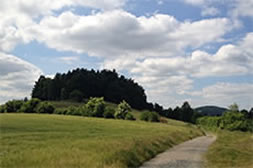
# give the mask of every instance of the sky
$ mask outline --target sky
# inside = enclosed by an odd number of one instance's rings
[[[115,69],[119,73],[133,79],[144,87],[149,102],[156,102],[166,107],[181,106],[184,101],[188,101],[193,107],[205,105],[214,105],[226,107],[236,102],[241,109],[250,109],[253,105],[253,0],[111,0],[14,0],[10,1],[1,1],[0,12],[0,104],[8,100],[29,97],[34,84],[41,74],[52,78],[58,72],[63,73],[75,68],[98,69]]]

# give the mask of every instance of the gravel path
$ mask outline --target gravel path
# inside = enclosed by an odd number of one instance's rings
[[[170,149],[158,155],[154,158],[147,162],[143,164],[140,168],[201,168],[203,163],[202,156],[207,150],[208,146],[213,142],[215,141],[216,137],[212,136],[202,136],[189,141],[185,142]]]

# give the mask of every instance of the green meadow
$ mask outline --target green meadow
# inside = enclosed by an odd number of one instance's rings
[[[205,156],[207,161],[206,166],[208,168],[252,168],[253,166],[253,134],[249,132],[243,132],[237,131],[233,132],[227,131],[218,131],[217,134],[217,140],[210,146],[208,151]]]
[[[21,168],[85,168],[108,167],[112,168],[137,167],[150,158],[172,146],[187,140],[203,134],[199,129],[192,125],[172,120],[168,120],[168,124],[160,123],[153,123],[138,121],[112,120],[108,119],[79,117],[75,116],[35,114],[27,114],[18,113],[14,114],[0,114],[0,168],[12,168],[14,167]]]

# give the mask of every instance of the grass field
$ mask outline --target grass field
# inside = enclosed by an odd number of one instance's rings
[[[3,168],[72,168],[85,167],[89,168],[98,167],[113,167],[117,168],[126,167],[136,167],[146,160],[174,145],[197,136],[202,135],[202,132],[191,125],[171,120],[168,124],[152,123],[137,121],[131,121],[115,120],[92,118],[58,115],[28,114],[0,114],[0,167]]]
[[[253,134],[251,133],[239,132],[219,131],[217,134],[217,140],[210,147],[206,155],[207,164],[206,167],[209,168],[252,168],[253,166]]]

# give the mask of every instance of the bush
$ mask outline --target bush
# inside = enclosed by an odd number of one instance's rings
[[[207,128],[216,128],[220,127],[220,124],[222,117],[214,117],[206,116],[204,117],[198,118],[197,120],[197,124],[201,125]]]
[[[127,113],[125,117],[125,120],[136,120],[134,116],[130,113]]]
[[[244,114],[237,112],[226,112],[222,117],[221,123],[220,124],[220,128],[222,129],[226,129],[232,131],[238,130],[243,131],[249,131],[250,129],[250,123],[246,118]]]
[[[55,108],[51,103],[45,102],[41,102],[41,104],[40,102],[36,108],[36,112],[39,113],[43,113],[52,114],[54,112]]]
[[[8,101],[5,105],[5,112],[18,112],[24,103],[24,101],[22,100],[10,100],[12,101]]]
[[[114,118],[114,116],[115,110],[111,107],[106,107],[105,110],[104,115],[103,113],[104,118]]]
[[[66,114],[69,115],[74,115],[81,116],[82,114],[79,108],[78,107],[70,106],[67,110]]]
[[[0,105],[0,113],[5,113],[6,112],[5,109],[5,105]]]
[[[118,106],[116,111],[114,115],[116,117],[114,118],[121,119],[125,119],[125,118],[127,114],[127,113],[131,111],[131,107],[130,106],[127,102],[123,100]]]
[[[103,116],[105,109],[105,105],[104,98],[92,98],[86,103],[85,107],[82,107],[82,112],[84,116],[99,117],[103,117]]]
[[[61,114],[65,115],[67,113],[67,109],[63,108],[65,109],[61,108],[58,108],[54,110],[54,114]]]
[[[158,114],[155,112],[143,112],[142,114],[141,112],[140,119],[140,120],[152,122],[159,122],[160,121],[159,118],[160,118]]]
[[[39,104],[39,103],[42,101],[36,98],[34,98],[24,103],[20,109],[19,112],[30,113],[34,113],[36,112],[36,108]]]

